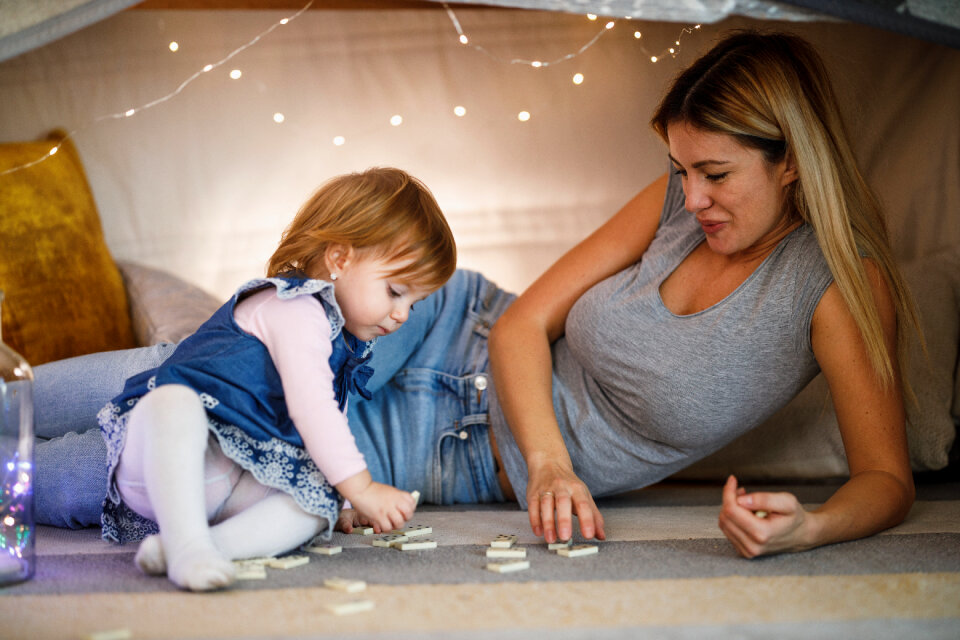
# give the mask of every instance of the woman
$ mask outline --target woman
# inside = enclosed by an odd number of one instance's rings
[[[720,528],[743,556],[798,550],[875,533],[902,521],[915,496],[907,453],[899,362],[907,327],[916,323],[909,297],[894,264],[878,207],[857,171],[822,63],[807,43],[791,36],[737,33],[725,39],[677,78],[651,121],[668,146],[672,172],[651,184],[599,229],[564,256],[517,300],[477,274],[458,272],[445,287],[419,305],[403,328],[377,345],[370,401],[351,400],[350,423],[375,479],[412,490],[437,503],[517,500],[528,510],[533,531],[550,541],[571,538],[575,513],[582,536],[604,538],[603,520],[592,498],[653,484],[717,449],[773,414],[822,369],[831,387],[852,476],[820,509],[807,513],[792,494],[744,493],[732,477],[724,486]],[[81,454],[96,459],[96,442],[86,433],[37,446],[37,508],[62,522],[95,511],[69,493],[88,484],[89,465],[70,476],[68,465]],[[38,398],[49,398],[79,375],[70,365],[114,376],[120,360],[157,357],[159,349],[37,368]],[[41,436],[89,428],[89,420],[45,427],[45,399],[37,401]],[[87,391],[108,400],[118,388]],[[76,420],[80,407],[66,407],[67,418]]]

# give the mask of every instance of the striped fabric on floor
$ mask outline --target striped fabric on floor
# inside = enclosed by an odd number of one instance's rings
[[[905,524],[875,537],[799,553],[749,560],[738,557],[716,527],[715,491],[706,499],[692,501],[678,493],[641,492],[603,505],[608,541],[598,543],[599,554],[580,558],[562,558],[530,534],[526,515],[514,506],[468,508],[424,506],[412,523],[431,525],[438,549],[405,551],[371,546],[373,536],[335,534],[344,552],[333,556],[311,555],[309,564],[286,570],[268,568],[266,580],[241,581],[226,591],[202,595],[179,591],[165,579],[142,575],[133,565],[134,546],[120,547],[101,542],[96,530],[68,531],[49,528],[39,529],[37,575],[33,580],[0,590],[0,638],[80,638],[95,632],[118,631],[132,638],[527,638],[547,633],[553,638],[960,638],[960,496],[954,492],[918,501]],[[517,534],[531,565],[528,570],[503,574],[486,571],[485,547],[500,533]],[[336,576],[365,580],[369,587],[358,595],[323,588],[324,579]],[[346,616],[333,615],[324,605],[361,598],[373,601],[373,610]]]

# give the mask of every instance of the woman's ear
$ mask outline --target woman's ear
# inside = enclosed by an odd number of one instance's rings
[[[781,187],[785,187],[798,180],[799,176],[795,160],[792,154],[788,153],[784,160],[784,168],[781,177]]]
[[[340,244],[331,244],[326,247],[324,258],[325,266],[331,277],[340,275],[353,260],[355,251],[352,246]]]

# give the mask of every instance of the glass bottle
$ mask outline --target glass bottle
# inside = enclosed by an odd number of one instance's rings
[[[0,586],[28,579],[34,575],[35,565],[34,541],[35,528],[32,481],[33,477],[33,376],[31,368],[22,357],[3,343],[0,333]],[[4,293],[0,290],[0,307]]]

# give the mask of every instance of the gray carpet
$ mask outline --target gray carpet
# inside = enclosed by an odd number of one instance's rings
[[[344,553],[329,557],[312,555],[309,564],[287,570],[268,569],[266,580],[240,581],[228,590],[210,595],[179,592],[167,579],[142,575],[133,564],[134,547],[105,544],[95,529],[71,531],[39,527],[37,573],[32,580],[0,590],[0,638],[70,638],[94,631],[124,630],[133,638],[316,638],[327,637],[421,639],[526,638],[548,632],[551,638],[765,638],[960,638],[960,484],[921,487],[918,501],[906,523],[878,536],[799,553],[748,560],[739,557],[717,529],[718,488],[668,484],[601,502],[609,536],[597,555],[571,559],[558,556],[530,534],[526,514],[512,505],[438,507],[424,505],[413,522],[433,526],[437,549],[407,552],[371,546],[372,536],[334,534]],[[360,596],[376,601],[374,611],[341,618],[326,612],[322,605],[346,595],[323,588],[323,579],[335,576],[366,580],[370,588]],[[517,533],[532,566],[526,571],[502,575],[485,570],[485,549],[498,533]],[[812,506],[829,496],[834,486],[786,487]]]

